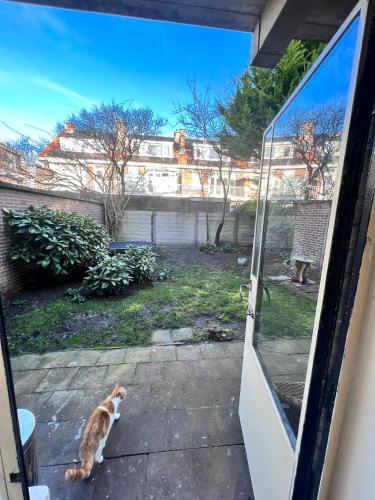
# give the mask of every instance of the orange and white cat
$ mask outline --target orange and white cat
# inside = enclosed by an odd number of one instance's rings
[[[126,390],[117,383],[112,393],[105,399],[101,405],[97,407],[91,415],[87,424],[80,447],[81,468],[77,469],[70,469],[65,472],[65,480],[78,481],[89,477],[94,463],[103,463],[103,450],[105,446],[107,438],[114,421],[120,419],[120,414],[118,410],[120,404],[126,395]]]

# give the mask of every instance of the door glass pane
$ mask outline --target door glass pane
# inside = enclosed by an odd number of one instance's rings
[[[357,17],[349,27],[333,49],[274,124],[272,147],[266,151],[270,160],[270,168],[266,201],[259,204],[260,213],[264,215],[263,232],[258,279],[259,286],[256,307],[255,342],[274,393],[295,434],[297,433],[320,282],[323,260],[327,251],[327,230],[332,213],[332,201],[334,190],[340,188],[335,183],[339,158],[344,148],[342,137],[344,117],[347,106],[359,21]],[[255,241],[255,256],[260,244]]]

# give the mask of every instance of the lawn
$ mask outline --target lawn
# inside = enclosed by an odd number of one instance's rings
[[[149,343],[152,330],[160,328],[175,328],[192,325],[197,333],[197,341],[205,338],[205,323],[212,321],[233,330],[238,338],[244,334],[246,314],[246,301],[239,301],[239,285],[245,281],[243,275],[232,270],[223,270],[194,265],[171,265],[171,279],[141,287],[134,287],[120,297],[91,299],[83,303],[74,303],[65,297],[56,298],[49,303],[31,311],[16,315],[8,319],[8,332],[10,349],[13,355],[28,352],[43,352],[80,347],[87,348],[112,347],[128,345],[144,345]],[[270,304],[265,304],[262,319],[262,333],[267,336],[275,334],[275,325],[277,325],[277,336],[303,336],[311,334],[315,307],[313,302],[285,287],[277,286],[270,289],[271,299]]]

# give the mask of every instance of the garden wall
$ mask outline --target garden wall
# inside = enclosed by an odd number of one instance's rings
[[[295,224],[292,255],[303,255],[314,260],[314,264],[321,266],[323,261],[327,232],[331,209],[331,201],[299,201],[296,206]]]
[[[0,182],[0,208],[5,208],[22,211],[30,206],[47,206],[51,208],[66,211],[75,211],[93,218],[100,223],[104,223],[104,209],[101,203],[91,200],[79,195],[56,192],[49,192]],[[2,212],[0,212],[0,290],[6,294],[11,294],[19,290],[28,278],[28,274],[24,267],[21,263],[8,262],[8,254],[11,243],[11,234],[7,226]]]
[[[205,202],[201,200],[192,198],[134,197],[128,205],[121,228],[119,237],[119,241],[140,240],[153,242],[159,245],[196,245],[207,240]],[[250,245],[253,239],[255,216],[251,214],[241,213],[231,214],[227,212],[224,226],[221,235],[221,241],[241,245]],[[212,243],[221,217],[220,210],[222,205],[220,200],[212,200],[209,204],[209,238]]]

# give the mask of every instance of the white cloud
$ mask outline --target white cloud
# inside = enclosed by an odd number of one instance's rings
[[[52,80],[45,78],[31,78],[32,83],[37,84],[35,85],[41,86],[48,89],[69,99],[75,102],[83,105],[87,105],[91,106],[93,103],[93,101],[78,93]]]

